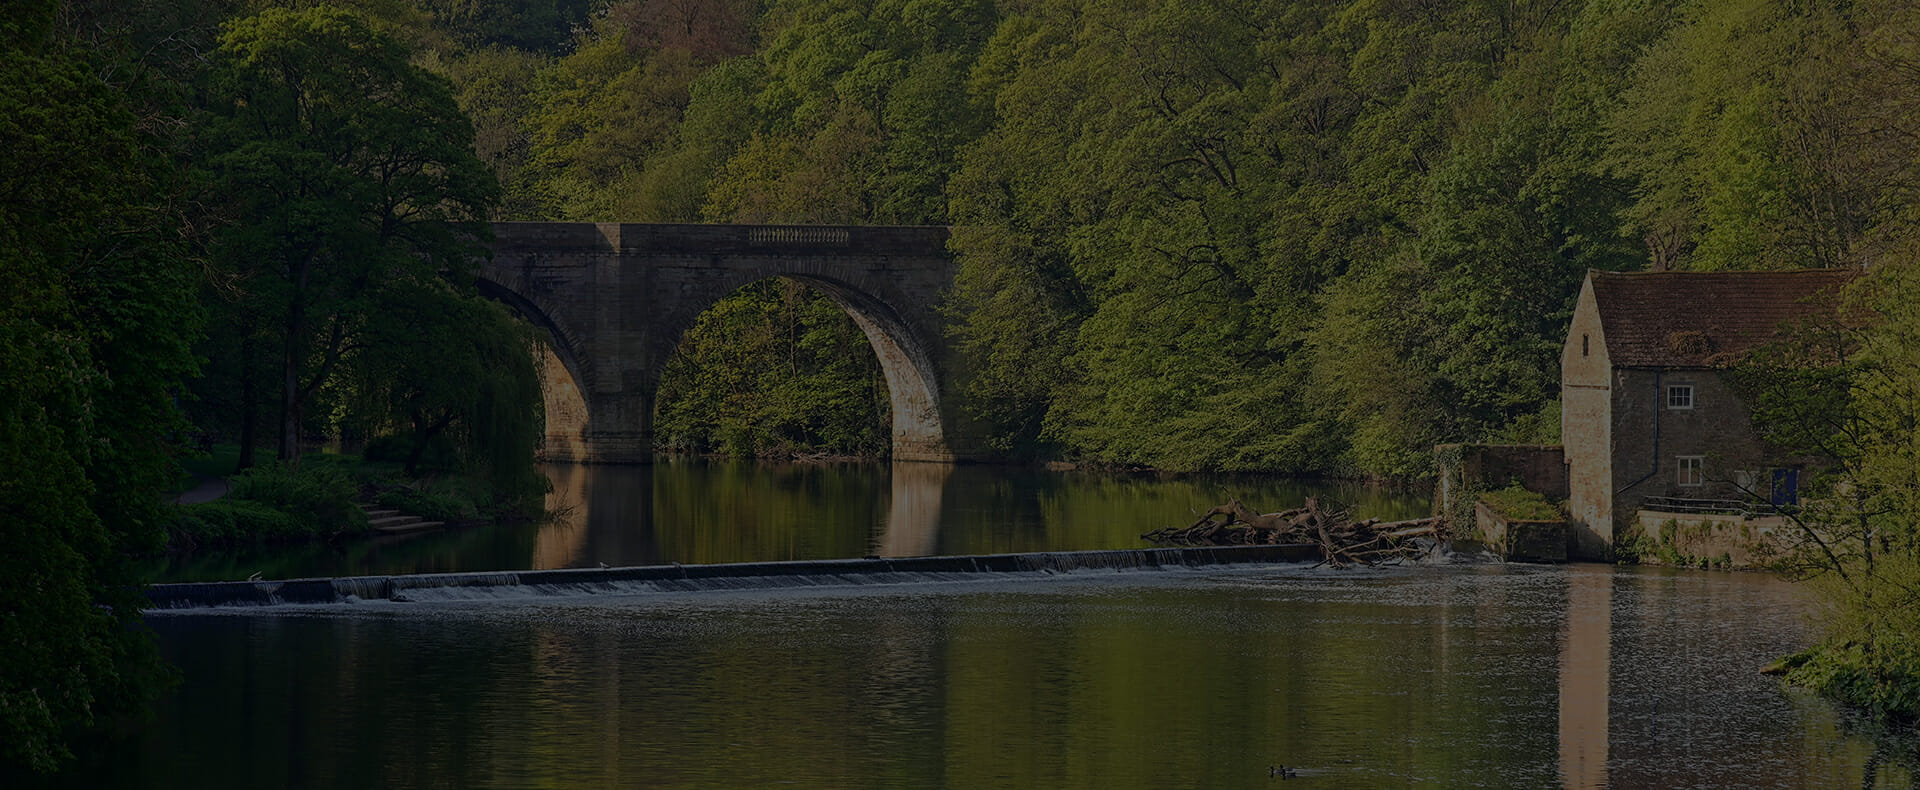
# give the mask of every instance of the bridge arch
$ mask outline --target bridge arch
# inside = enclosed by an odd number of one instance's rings
[[[556,356],[580,391],[586,413],[577,451],[548,455],[590,462],[645,462],[651,459],[653,403],[666,362],[700,314],[731,293],[754,282],[776,277],[793,279],[818,290],[841,307],[865,334],[886,379],[892,413],[893,457],[899,460],[955,460],[948,398],[939,385],[948,369],[937,302],[951,285],[953,266],[945,252],[946,228],[675,225],[564,223],[496,223],[493,256],[481,266],[482,293],[516,308],[551,335]]]
[[[586,398],[591,374],[575,342],[568,334],[568,330],[529,298],[507,286],[488,279],[484,275],[476,278],[477,289],[481,296],[504,304],[525,320],[543,332],[547,341],[542,348],[536,367],[541,379],[545,423],[541,449],[541,456],[547,460],[568,461],[585,460],[584,434],[590,420]]]
[[[729,288],[709,302],[690,301],[661,320],[662,337],[667,341],[655,358],[660,360],[651,383],[657,393],[666,359],[677,349],[700,316],[723,298],[756,283],[775,278],[793,280],[814,289],[839,306],[860,329],[877,360],[889,392],[892,455],[902,458],[922,458],[944,454],[947,440],[939,408],[939,374],[935,362],[935,351],[898,312],[868,287],[834,276],[797,268],[789,271],[754,268],[726,278],[719,287]]]

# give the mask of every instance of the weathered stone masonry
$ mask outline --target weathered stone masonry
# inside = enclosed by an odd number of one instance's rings
[[[1562,355],[1562,430],[1569,489],[1568,511],[1573,527],[1572,556],[1603,560],[1611,555],[1615,542],[1637,526],[1638,513],[1676,502],[1751,501],[1793,492],[1769,492],[1773,472],[1803,468],[1816,460],[1789,457],[1762,442],[1749,409],[1723,374],[1749,351],[1784,338],[1780,331],[1808,313],[1834,310],[1831,298],[1854,274],[1840,269],[1770,272],[1589,272],[1581,290]]]
[[[665,363],[695,319],[713,303],[747,284],[773,276],[804,281],[840,304],[866,334],[882,367],[891,395],[895,459],[951,461],[957,456],[950,399],[940,386],[950,372],[937,305],[952,282],[954,265],[946,253],[947,229],[936,227],[744,226],[595,223],[496,223],[492,259],[483,263],[478,276],[483,294],[507,303],[550,334],[554,361],[567,375],[549,375],[547,457],[557,460],[626,463],[650,461],[654,399]],[[577,400],[568,398],[567,383],[577,391]]]

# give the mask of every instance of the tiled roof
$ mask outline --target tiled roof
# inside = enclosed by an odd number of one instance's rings
[[[1778,338],[1780,330],[1812,311],[1834,309],[1832,298],[1856,273],[1848,268],[1782,271],[1625,273],[1589,271],[1611,365],[1618,367],[1704,368],[1717,366],[1740,353]]]

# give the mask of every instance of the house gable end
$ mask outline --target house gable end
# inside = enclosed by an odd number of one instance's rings
[[[1612,365],[1607,336],[1594,289],[1591,271],[1582,284],[1561,356],[1562,385],[1605,385]]]
[[[1613,537],[1613,481],[1612,424],[1613,418],[1612,363],[1590,272],[1583,282],[1562,354],[1562,442],[1568,477],[1568,507],[1572,528],[1572,556],[1594,558],[1608,557]]]

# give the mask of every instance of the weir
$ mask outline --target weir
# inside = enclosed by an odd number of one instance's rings
[[[688,565],[645,566],[614,568],[399,575],[262,581],[159,584],[145,592],[153,608],[166,610],[246,606],[339,604],[378,600],[401,602],[501,600],[559,596],[903,584],[1049,576],[1088,571],[1156,571],[1237,564],[1292,563],[1320,558],[1317,545],[1282,545],[1175,548]]]

